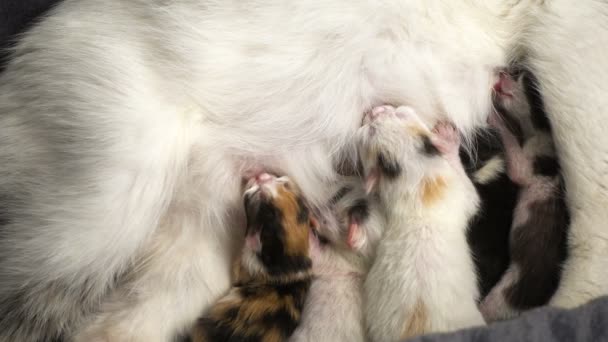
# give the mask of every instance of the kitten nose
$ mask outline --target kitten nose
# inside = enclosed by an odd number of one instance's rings
[[[499,77],[496,83],[494,84],[493,89],[497,94],[510,96],[511,95],[512,95],[513,82],[510,76],[505,72],[500,72]]]
[[[267,173],[263,173],[256,176],[256,180],[259,184],[266,183],[272,180],[273,178],[274,177]]]
[[[371,119],[375,119],[387,110],[382,106],[377,107],[373,108],[370,114]]]

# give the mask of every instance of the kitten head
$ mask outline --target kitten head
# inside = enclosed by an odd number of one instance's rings
[[[531,110],[525,89],[526,72],[522,71],[516,71],[509,73],[505,71],[500,73],[498,82],[493,86],[493,99],[494,105],[499,113],[507,120],[515,120],[517,124],[521,124],[525,120],[529,120]]]
[[[435,143],[434,135],[426,125],[422,122],[411,108],[407,107],[394,108],[389,106],[377,107],[365,116],[363,124],[357,134],[359,153],[366,181],[366,191],[369,193],[379,186],[381,194],[391,192],[395,188],[392,183],[399,181],[407,187],[400,186],[398,191],[417,187],[422,178],[434,169],[428,165],[434,165],[438,156],[443,155]]]
[[[493,100],[496,111],[513,134],[519,138],[526,139],[537,134],[538,132],[551,133],[551,127],[550,121],[546,113],[543,99],[538,85],[538,81],[534,75],[527,70],[521,70],[513,68],[500,74],[498,82],[494,85]]]
[[[251,276],[260,275],[275,277],[285,277],[302,272],[308,272],[311,267],[311,260],[309,256],[309,240],[312,229],[316,229],[316,220],[311,216],[307,205],[298,187],[287,177],[276,177],[267,173],[263,173],[249,180],[244,193],[244,201],[247,218],[246,240],[242,260],[242,264],[247,270]]]

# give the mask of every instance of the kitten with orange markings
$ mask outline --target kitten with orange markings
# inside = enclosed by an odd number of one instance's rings
[[[191,338],[195,342],[211,341],[215,342],[250,341],[278,342],[288,340],[300,322],[302,311],[312,280],[312,263],[309,254],[311,230],[316,227],[316,221],[310,214],[297,186],[287,177],[277,177],[264,173],[250,180],[244,195],[245,210],[247,215],[247,224],[245,244],[237,268],[236,283],[227,294],[214,305],[206,315],[198,320]]]
[[[440,122],[432,132],[411,108],[383,106],[374,109],[366,116],[357,136],[359,151],[366,179],[366,188],[377,196],[386,214],[386,225],[376,250],[376,256],[364,284],[364,298],[367,330],[372,341],[392,341],[432,332],[446,332],[485,323],[476,305],[478,293],[473,262],[466,238],[466,231],[470,220],[477,211],[479,199],[475,189],[465,172],[458,155],[460,137],[453,126]]]

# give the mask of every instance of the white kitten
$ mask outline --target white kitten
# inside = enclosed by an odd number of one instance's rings
[[[321,238],[319,243],[313,244],[312,253],[314,278],[305,304],[300,324],[289,341],[305,342],[310,341],[344,341],[363,342],[368,340],[365,330],[363,307],[363,283],[373,256],[373,252],[385,226],[377,201],[370,200],[364,190],[362,180],[357,177],[345,177],[336,184],[337,191],[326,208],[329,212],[321,214],[320,233],[325,239]],[[351,225],[356,225],[360,233],[356,236],[348,236]]]
[[[358,127],[363,111],[382,103],[410,104],[419,110],[425,123],[445,115],[464,130],[486,121],[494,68],[503,64],[515,30],[524,30],[524,50],[532,53],[529,62],[539,79],[554,126],[573,209],[572,240],[575,246],[555,303],[571,306],[608,290],[608,283],[601,271],[608,260],[606,231],[608,192],[605,159],[608,136],[604,135],[607,68],[605,54],[608,31],[603,22],[608,6],[597,0],[574,5],[570,0],[541,1],[335,0],[280,1],[136,0],[65,0],[21,38],[0,81],[0,185],[2,221],[0,255],[0,341],[47,340],[60,335],[68,339],[80,334],[82,340],[165,341],[189,326],[197,316],[229,287],[229,264],[235,245],[232,219],[243,217],[239,209],[239,176],[264,168],[275,169],[292,177],[315,204],[324,204],[329,196],[326,184],[332,181],[333,163]],[[530,4],[539,3],[537,12]]]
[[[411,108],[382,106],[374,109],[367,117],[357,137],[361,144],[361,157],[370,189],[376,188],[387,215],[385,232],[378,245],[376,258],[365,281],[365,311],[370,337],[373,341],[392,341],[432,332],[443,332],[483,324],[483,319],[476,305],[478,293],[473,262],[466,239],[466,231],[470,219],[477,211],[479,199],[474,187],[464,171],[458,155],[460,137],[452,126],[440,123],[433,133],[420,120]]]

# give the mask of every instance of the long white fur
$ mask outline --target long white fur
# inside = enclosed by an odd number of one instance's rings
[[[357,139],[361,141],[361,156],[367,175],[375,166],[379,152],[397,162],[402,173],[393,180],[381,175],[377,190],[386,214],[386,227],[377,249],[376,256],[365,282],[365,307],[366,321],[371,341],[394,341],[424,333],[443,332],[484,324],[484,320],[476,305],[478,294],[475,270],[466,239],[466,231],[470,219],[478,208],[479,198],[473,185],[464,172],[457,155],[459,140],[452,143],[450,155],[429,158],[421,152],[422,136],[408,133],[411,128],[417,132],[426,131],[429,137],[431,133],[425,126],[421,126],[411,108],[387,109],[380,117],[369,122],[357,133]],[[432,202],[425,203],[423,190],[425,181],[440,177],[446,185],[439,190]],[[417,326],[410,332],[409,325]],[[404,118],[396,117],[401,112]]]
[[[554,127],[572,208],[571,254],[555,304],[573,306],[608,291],[608,281],[601,273],[608,257],[605,205],[608,201],[608,138],[606,134],[606,53],[608,4],[597,0],[576,4],[568,0],[543,1],[341,0],[251,0],[229,1],[195,0],[65,0],[19,40],[11,63],[0,77],[0,188],[2,212],[9,222],[0,231],[0,309],[9,314],[1,324],[0,341],[35,340],[61,331],[65,337],[86,336],[86,341],[164,341],[186,327],[229,286],[229,264],[233,249],[232,218],[240,216],[238,175],[254,168],[279,168],[302,186],[305,195],[318,205],[326,200],[326,183],[332,180],[332,163],[359,124],[363,111],[380,103],[407,103],[417,108],[426,122],[447,114],[463,131],[484,121],[489,105],[492,68],[503,65],[512,39],[523,37],[522,49],[531,53],[529,62],[538,77]],[[50,320],[46,328],[34,323]]]
[[[546,1],[539,11],[534,11],[521,44],[529,57],[527,62],[539,80],[546,111],[550,119],[566,190],[566,197],[572,219],[569,234],[569,255],[564,268],[560,285],[550,304],[562,307],[574,307],[599,296],[608,294],[608,279],[601,274],[608,263],[608,230],[605,223],[608,219],[608,213],[605,209],[608,204],[608,137],[605,133],[608,128],[608,97],[601,95],[608,91],[608,63],[606,59],[608,38],[608,4],[603,1],[593,0],[580,5],[564,0]]]

